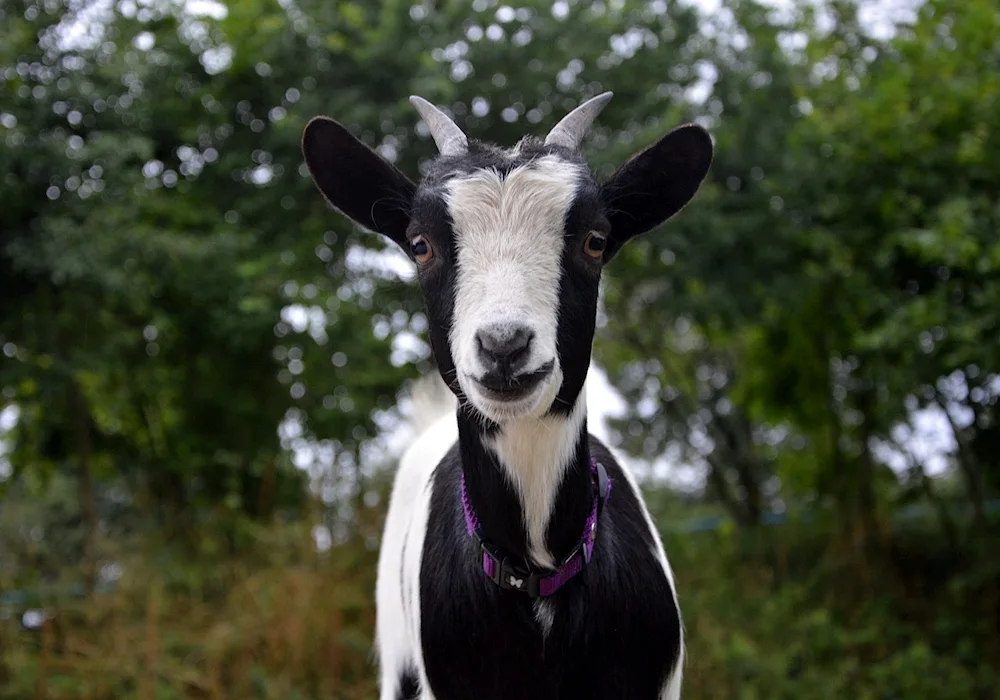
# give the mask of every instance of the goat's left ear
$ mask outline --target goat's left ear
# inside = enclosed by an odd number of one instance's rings
[[[406,250],[406,233],[415,186],[403,173],[355,137],[339,123],[326,117],[316,117],[307,124],[303,133],[302,148],[307,166],[317,187],[329,202],[352,220],[370,230],[385,235]]]
[[[692,199],[706,176],[713,158],[713,144],[707,131],[699,126],[691,124],[677,128],[646,149],[630,158],[602,187],[602,194],[611,228],[604,261],[609,261],[629,239],[650,230],[676,214]]]

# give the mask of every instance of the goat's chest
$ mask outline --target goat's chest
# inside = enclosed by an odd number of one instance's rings
[[[632,700],[658,700],[680,652],[680,618],[667,578],[641,535],[627,532],[628,524],[607,527],[589,567],[554,596],[537,603],[519,592],[497,588],[476,565],[473,542],[464,535],[461,509],[441,505],[451,499],[441,498],[431,512],[422,557],[419,592],[420,643],[425,671],[435,700],[603,700],[626,697]],[[618,508],[626,507],[628,497],[624,488],[615,493]]]

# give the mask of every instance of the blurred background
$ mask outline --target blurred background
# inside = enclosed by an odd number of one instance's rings
[[[424,317],[408,260],[328,209],[307,175],[299,149],[302,126],[315,114],[331,115],[413,177],[436,149],[406,98],[415,92],[448,109],[470,135],[510,145],[526,133],[542,135],[579,101],[609,88],[616,93],[585,144],[589,163],[602,175],[679,123],[694,120],[712,129],[717,155],[707,183],[683,215],[625,249],[607,271],[588,399],[593,431],[627,453],[661,528],[678,582],[688,635],[685,698],[992,698],[1000,694],[1000,167],[1000,9],[994,0],[543,1],[317,0],[4,0],[0,19],[0,698],[373,698],[376,694],[371,652],[375,558],[394,461],[407,440],[405,386],[430,367]]]

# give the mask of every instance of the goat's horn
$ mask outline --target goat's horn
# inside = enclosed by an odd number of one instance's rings
[[[464,154],[467,150],[468,140],[466,136],[453,120],[438,108],[423,98],[414,95],[408,99],[426,124],[441,154],[447,156]]]
[[[545,140],[545,144],[562,146],[573,150],[577,149],[594,121],[612,97],[613,93],[609,91],[596,96],[579,105],[552,128]]]

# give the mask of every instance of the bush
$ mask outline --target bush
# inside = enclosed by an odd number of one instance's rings
[[[225,560],[156,562],[138,556],[127,562],[122,583],[114,592],[49,606],[53,616],[42,630],[23,631],[13,617],[0,624],[0,698],[13,700],[32,697],[71,700],[143,698],[355,699],[376,697],[375,667],[370,653],[374,623],[375,552],[359,538],[317,556],[308,529],[300,524],[276,524],[256,530],[251,548]],[[688,654],[684,698],[777,699],[819,698],[964,700],[995,697],[1000,675],[986,659],[997,658],[996,579],[993,570],[966,562],[963,569],[933,572],[933,582],[917,581],[920,566],[905,569],[906,586],[899,584],[897,558],[912,563],[918,552],[906,548],[878,561],[878,569],[838,568],[825,553],[821,530],[798,527],[773,529],[750,537],[735,531],[695,534],[668,534],[665,542],[677,579],[687,631]],[[869,581],[867,591],[859,595],[859,581]]]

